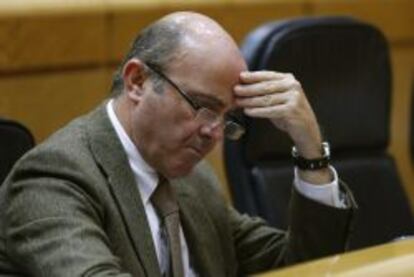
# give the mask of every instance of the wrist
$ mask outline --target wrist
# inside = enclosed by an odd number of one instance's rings
[[[321,136],[319,132],[315,132],[314,134],[310,134],[306,136],[300,136],[300,139],[294,140],[293,141],[297,152],[299,156],[300,156],[307,159],[311,159],[320,158],[322,153],[321,152],[321,147],[323,142]]]
[[[334,181],[335,179],[334,175],[335,176],[332,172],[331,166],[326,167],[328,168],[324,168],[316,170],[302,170],[296,167],[296,171],[301,181],[302,180],[311,185],[325,185],[330,183]]]

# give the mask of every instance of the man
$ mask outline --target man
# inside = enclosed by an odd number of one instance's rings
[[[236,121],[228,122],[223,116],[240,107],[247,116],[268,118],[279,128],[287,132],[295,143],[298,154],[308,163],[322,158],[322,140],[317,122],[298,81],[290,74],[264,71],[248,72],[245,62],[232,38],[213,20],[197,13],[181,12],[166,16],[144,30],[136,40],[115,76],[112,90],[114,97],[87,115],[75,120],[25,156],[17,164],[0,190],[0,272],[9,276],[170,276],[232,276],[249,274],[344,250],[352,208],[351,194],[339,192],[338,179],[334,170],[325,163],[315,170],[297,169],[291,212],[291,225],[287,233],[269,227],[262,221],[239,214],[225,203],[214,175],[201,160],[225,134],[234,137],[241,136],[242,128]],[[166,214],[160,206],[165,203],[171,208]],[[168,192],[160,196],[160,190]]]

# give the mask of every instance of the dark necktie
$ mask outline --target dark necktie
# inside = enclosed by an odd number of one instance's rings
[[[177,201],[175,197],[174,191],[172,191],[170,183],[164,177],[160,177],[159,183],[156,189],[151,197],[151,200],[162,222],[167,234],[169,250],[169,257],[172,264],[172,267],[169,268],[172,273],[172,276],[177,277],[183,277],[184,275],[182,259],[179,226],[180,219],[179,218],[179,211]],[[169,258],[163,257],[167,259]]]

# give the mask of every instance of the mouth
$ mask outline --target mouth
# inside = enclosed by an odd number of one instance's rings
[[[192,146],[188,147],[189,150],[196,156],[197,156],[198,159],[201,159],[206,155],[202,153],[204,152],[199,149],[195,147],[190,147]]]
[[[214,145],[213,141],[201,140],[192,138],[191,140],[186,143],[186,148],[197,160],[201,160],[202,159],[211,151],[215,144]]]

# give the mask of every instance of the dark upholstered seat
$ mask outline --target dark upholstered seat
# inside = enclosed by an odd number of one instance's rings
[[[3,182],[10,170],[14,164],[23,154],[34,146],[34,139],[30,131],[25,127],[21,124],[15,121],[6,119],[0,119],[0,184]]]
[[[320,18],[300,18],[266,24],[251,32],[242,45],[242,50],[250,70],[273,70],[293,73],[300,82],[317,116],[325,139],[331,143],[333,163],[341,179],[348,183],[354,193],[359,209],[350,248],[354,249],[384,243],[402,235],[413,234],[413,218],[393,159],[387,152],[389,141],[390,117],[391,74],[388,44],[381,32],[373,26],[350,18],[340,17],[324,17]],[[225,162],[228,178],[233,194],[236,208],[240,211],[265,218],[271,225],[281,228],[287,227],[287,213],[289,197],[292,188],[293,170],[290,154],[292,144],[287,135],[275,129],[269,121],[244,117],[248,133],[238,142],[225,141]]]

